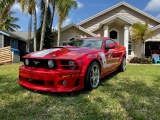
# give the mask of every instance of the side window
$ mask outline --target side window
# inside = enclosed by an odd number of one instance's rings
[[[114,49],[116,46],[114,41],[112,40],[106,40],[105,48]]]
[[[128,46],[128,55],[131,55],[132,49],[132,42],[129,41]]]
[[[18,48],[18,44],[17,40],[15,40],[11,39],[10,42],[11,48],[19,49]]]

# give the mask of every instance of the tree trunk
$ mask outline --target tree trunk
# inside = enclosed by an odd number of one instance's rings
[[[36,33],[37,31],[37,18],[36,13],[36,9],[35,7],[34,14],[34,51],[36,51],[37,41]]]
[[[28,31],[28,36],[27,49],[27,50],[25,51],[30,52],[30,42],[31,38],[32,26],[32,14],[29,22]]]
[[[40,48],[41,51],[43,48],[44,38],[46,26],[47,12],[48,12],[49,0],[46,0],[45,6],[45,10],[43,22],[42,26],[41,35]]]
[[[144,57],[145,56],[144,49],[144,42],[145,41],[141,40],[141,57]]]
[[[52,27],[54,15],[55,9],[55,0],[52,6],[52,13],[51,20],[50,29],[52,32]]]
[[[61,29],[61,26],[60,21],[59,19],[58,26],[58,35],[57,42],[57,46],[61,45],[60,44],[60,39],[61,33],[60,35],[61,31],[60,33]]]

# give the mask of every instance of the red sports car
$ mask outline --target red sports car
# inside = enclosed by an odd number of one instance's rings
[[[76,91],[84,88],[84,87],[90,90],[97,88],[101,78],[112,72],[116,70],[125,71],[126,67],[126,51],[125,47],[121,46],[116,42],[109,38],[105,37],[91,37],[87,38],[82,38],[73,40],[68,43],[68,46],[60,46],[36,52],[34,52],[24,56],[24,64],[19,69],[19,81],[18,79],[19,84],[27,88],[40,91],[53,92],[67,92]]]

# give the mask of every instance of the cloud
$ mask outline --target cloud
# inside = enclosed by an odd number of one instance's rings
[[[160,0],[150,0],[144,10],[147,11],[160,11]]]
[[[78,1],[77,0],[78,8],[82,8],[84,5],[84,4]]]
[[[21,11],[21,8],[19,4],[17,3],[15,3],[12,8],[12,9],[16,10]]]
[[[64,22],[62,26],[64,26],[62,27],[66,26],[70,24],[72,19],[70,18],[66,18],[66,20]]]
[[[15,3],[12,7],[13,10],[17,10],[21,12],[22,12],[21,7],[19,3]],[[38,7],[36,5],[36,12],[39,13],[39,11],[40,11]],[[25,11],[27,11],[26,9]]]

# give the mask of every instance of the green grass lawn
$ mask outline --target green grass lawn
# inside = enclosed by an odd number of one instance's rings
[[[18,74],[18,69],[21,63],[17,64],[7,65],[0,66],[0,120],[11,120],[9,119],[18,120],[44,120],[42,119],[51,120],[70,120],[74,119],[83,120],[106,120],[110,119],[115,120],[160,120],[160,65],[127,65],[127,70],[121,74],[117,72],[106,77],[102,80],[98,88],[94,90],[89,92],[84,90],[72,93],[41,93],[28,90],[22,87],[17,84]]]

